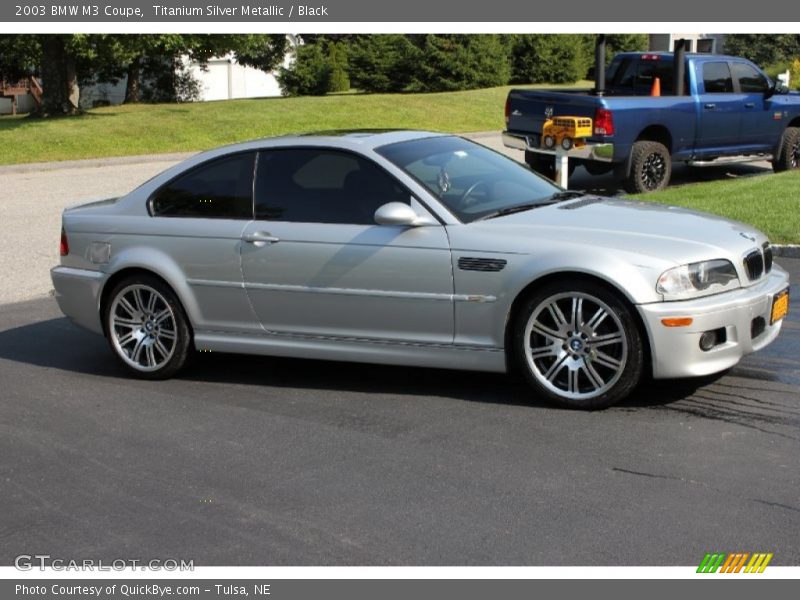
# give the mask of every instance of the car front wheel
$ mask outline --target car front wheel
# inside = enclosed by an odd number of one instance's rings
[[[184,365],[190,352],[191,338],[189,326],[179,301],[172,290],[162,281],[152,276],[142,275],[125,279],[113,288],[106,304],[105,319],[107,337],[114,352],[127,369],[139,377],[150,379],[163,379],[171,377]]]
[[[628,306],[603,286],[589,282],[548,285],[529,297],[520,311],[514,324],[514,350],[527,381],[538,395],[561,406],[590,410],[605,408],[616,403],[631,393],[642,377],[644,358],[641,336]]]

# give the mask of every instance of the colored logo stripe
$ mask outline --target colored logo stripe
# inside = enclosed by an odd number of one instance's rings
[[[773,557],[773,553],[739,553],[706,553],[696,572],[699,573],[715,573],[719,570],[720,573],[763,573]]]

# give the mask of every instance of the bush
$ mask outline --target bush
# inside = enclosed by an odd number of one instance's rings
[[[349,51],[349,73],[351,85],[363,91],[380,93],[405,91],[412,81],[421,54],[419,49],[411,42],[407,36],[391,34],[389,35],[370,35],[358,36],[351,45]]]
[[[348,71],[348,60],[347,47],[345,43],[332,41],[328,45],[328,63],[330,67],[330,82],[328,91],[333,92],[344,92],[350,90],[350,81]]]
[[[790,69],[790,86],[795,89],[800,90],[800,58],[796,58],[791,64]]]
[[[733,34],[726,36],[724,44],[726,54],[744,57],[760,65],[770,65],[782,62],[788,62],[800,55],[800,34]]]
[[[509,48],[501,35],[425,35],[421,47],[421,60],[414,70],[414,77],[408,91],[428,92],[465,90],[506,85],[510,80]]]
[[[584,36],[561,34],[523,34],[514,36],[512,49],[511,70],[511,82],[516,84],[523,83],[573,83],[585,77],[588,70],[593,61],[593,54],[589,54],[588,48],[593,48],[593,36]]]
[[[288,67],[280,67],[277,78],[283,94],[288,96],[309,95],[324,95],[329,91],[331,82],[331,68],[327,56],[323,51],[322,44],[315,43],[296,46],[293,63]]]

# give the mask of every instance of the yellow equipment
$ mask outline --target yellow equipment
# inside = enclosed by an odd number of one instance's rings
[[[545,121],[542,134],[542,144],[545,149],[554,149],[558,143],[566,152],[575,147],[581,147],[586,145],[586,139],[592,135],[592,119],[587,117],[563,116],[553,117]]]

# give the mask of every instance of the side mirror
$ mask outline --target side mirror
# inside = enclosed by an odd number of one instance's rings
[[[375,222],[381,225],[410,226],[422,225],[421,220],[413,208],[407,204],[400,202],[390,202],[379,207],[376,211],[374,215]]]
[[[769,98],[775,95],[780,95],[787,94],[789,90],[788,86],[780,79],[776,79],[772,86],[765,91],[765,98]]]

